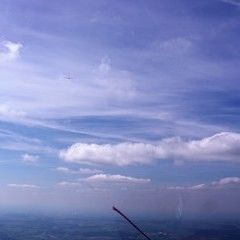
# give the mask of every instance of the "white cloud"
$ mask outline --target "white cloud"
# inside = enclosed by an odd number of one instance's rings
[[[214,185],[222,185],[233,184],[240,183],[240,178],[238,177],[228,177],[224,178],[219,180],[219,181],[211,183]]]
[[[199,185],[187,186],[175,186],[167,187],[168,190],[197,190],[195,191],[205,189],[210,185],[204,184],[197,184]]]
[[[99,183],[103,182],[118,183],[149,183],[151,181],[150,179],[136,178],[128,176],[119,175],[101,174],[98,174],[94,175],[84,179],[85,181],[90,182],[95,182]]]
[[[100,163],[120,165],[126,165],[134,163],[143,163],[150,162],[154,156],[155,152],[155,147],[149,144],[137,143],[123,143],[115,145],[108,144],[102,145],[94,144],[78,143],[73,145],[69,149],[60,151],[60,157],[64,159],[65,161],[81,163],[87,162],[88,163]]]
[[[230,185],[233,185],[240,184],[240,178],[238,177],[225,177],[227,178],[223,178],[217,181],[214,181],[207,184],[208,183],[204,183],[192,186],[180,186],[168,187],[169,190],[199,190],[203,189],[212,188],[226,187]]]
[[[181,160],[192,161],[196,160],[215,161],[239,161],[240,147],[240,133],[224,132],[212,136],[198,140],[186,141],[180,138],[163,139],[160,143],[155,145],[143,143],[131,143],[127,142],[118,144],[105,144],[101,145],[97,144],[77,143],[65,150],[61,150],[59,156],[66,161],[78,163],[89,163],[110,164],[122,166],[133,164],[146,164],[150,163],[155,159],[164,159]]]
[[[26,153],[22,155],[22,160],[25,162],[31,163],[35,163],[39,160],[39,156],[37,155],[31,155]]]
[[[75,174],[75,171],[68,169],[70,168],[62,167],[57,167],[56,170],[60,172],[67,173],[73,173],[74,172]]]
[[[78,179],[78,181],[62,181],[56,184],[59,186],[68,187],[76,187],[80,186],[84,187],[89,187],[88,183],[89,184],[100,184],[100,185],[105,183],[108,184],[144,184],[149,183],[152,181],[150,179],[144,178],[136,178],[128,176],[119,175],[119,174],[114,175],[108,174],[97,174],[87,177]],[[88,185],[83,185],[86,184]]]
[[[72,187],[76,186],[78,186],[82,185],[78,182],[73,182],[63,181],[61,182],[60,182],[56,185],[63,186],[74,186]]]
[[[19,188],[28,189],[32,189],[39,188],[39,186],[31,184],[18,184],[12,183],[7,185],[8,187]]]
[[[188,188],[194,190],[199,190],[205,188],[206,186],[206,184],[197,184],[199,185],[195,185],[191,187]]]
[[[0,62],[11,61],[19,57],[20,51],[20,49],[24,46],[20,43],[17,43],[9,41],[2,41],[4,42],[0,42]]]
[[[87,174],[85,175],[95,174],[102,173],[103,171],[98,169],[82,168],[76,169],[78,170],[73,170],[66,167],[59,167],[57,168],[56,169],[56,170],[67,174]]]
[[[98,169],[94,169],[84,168],[79,168],[79,170],[78,171],[82,174],[96,174],[104,172],[103,171]]]

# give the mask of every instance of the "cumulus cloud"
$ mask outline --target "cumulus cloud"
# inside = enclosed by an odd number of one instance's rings
[[[22,155],[22,160],[25,162],[31,163],[35,163],[39,160],[39,156],[37,155],[31,155],[26,153]]]
[[[134,163],[141,163],[151,162],[151,160],[154,156],[155,146],[149,144],[137,143],[122,143],[115,145],[108,144],[102,145],[94,144],[78,143],[73,145],[69,149],[60,151],[60,157],[64,159],[65,161],[81,163],[100,163],[120,165],[126,165]]]
[[[19,43],[8,41],[2,41],[4,42],[0,42],[0,62],[11,61],[19,57],[20,51],[20,49],[24,46],[20,43]]]
[[[15,188],[30,189],[34,189],[39,188],[39,186],[31,184],[18,184],[13,183],[6,185],[9,187]]]
[[[128,176],[119,175],[101,174],[97,174],[92,176],[91,176],[85,179],[84,180],[88,182],[95,182],[99,183],[103,182],[112,183],[132,183],[136,184],[141,183],[149,183],[151,181],[150,179],[136,178]]]
[[[133,164],[146,164],[150,163],[155,159],[169,159],[177,161],[181,160],[192,161],[196,160],[215,161],[239,161],[240,147],[240,134],[231,132],[224,132],[198,140],[186,141],[177,137],[168,139],[164,139],[157,144],[135,143],[126,142],[117,144],[96,144],[78,143],[74,144],[67,149],[61,150],[59,156],[64,160],[68,162],[82,163],[86,163],[109,164],[123,166]]]
[[[62,172],[68,174],[84,174],[88,175],[102,173],[103,171],[98,169],[82,168],[76,169],[78,170],[73,170],[66,167],[60,167],[56,168],[57,171]]]

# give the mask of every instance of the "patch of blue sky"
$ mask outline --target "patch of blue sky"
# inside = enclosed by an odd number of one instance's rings
[[[24,1],[4,1],[0,2],[0,65],[1,70],[0,75],[0,156],[4,164],[1,172],[5,183],[20,180],[52,186],[62,181],[75,181],[84,176],[66,175],[55,170],[59,165],[76,170],[80,167],[98,168],[107,174],[117,174],[142,178],[151,178],[154,184],[180,185],[215,181],[221,178],[234,176],[239,177],[239,165],[231,161],[219,162],[198,161],[194,162],[186,161],[183,165],[177,166],[172,159],[156,159],[149,165],[119,166],[99,164],[93,165],[70,163],[59,158],[59,151],[76,143],[97,144],[115,144],[125,142],[139,142],[157,145],[163,138],[178,137],[187,141],[205,138],[221,132],[239,132],[239,86],[239,42],[240,30],[239,25],[240,11],[239,2],[231,0],[178,1],[174,0],[150,1],[109,1],[52,1],[44,2]],[[22,154],[39,155],[39,164],[35,166],[22,163]],[[6,55],[1,50],[6,48],[6,40],[15,43]]]

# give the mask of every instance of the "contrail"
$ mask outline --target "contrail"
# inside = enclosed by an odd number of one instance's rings
[[[150,240],[152,239],[150,238],[136,225],[124,214],[119,210],[115,207],[113,205],[112,209],[122,216],[124,218],[137,230],[147,239]]]

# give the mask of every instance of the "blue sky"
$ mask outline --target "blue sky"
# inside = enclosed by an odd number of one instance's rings
[[[150,212],[158,210],[173,215],[179,203],[179,194],[184,194],[186,202],[192,201],[186,212],[193,215],[196,206],[203,206],[211,198],[210,193],[224,195],[231,190],[235,200],[240,198],[240,167],[239,163],[240,145],[239,123],[240,87],[239,81],[240,65],[240,2],[236,0],[210,0],[192,1],[188,0],[148,1],[50,1],[2,0],[0,4],[0,140],[1,207],[57,209],[103,212],[113,203],[132,209],[145,207],[150,197],[156,201],[146,209]],[[237,209],[237,201],[223,198],[214,213],[233,214]],[[165,201],[173,203],[168,209],[158,206]],[[139,194],[138,205],[131,204],[130,199]],[[191,200],[198,198],[199,193],[201,201]],[[204,211],[199,207],[199,214]]]

